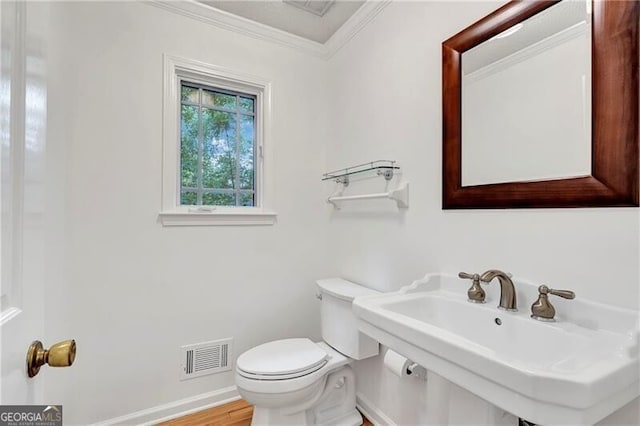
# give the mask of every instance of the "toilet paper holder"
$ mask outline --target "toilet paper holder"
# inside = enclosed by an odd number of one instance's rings
[[[399,377],[404,377],[409,376],[425,380],[427,372],[426,368],[396,352],[388,348],[384,356],[383,362],[386,368],[395,375]]]
[[[426,375],[427,373],[426,368],[414,362],[413,362],[406,368],[407,372],[407,375],[410,376],[420,379],[426,380]]]

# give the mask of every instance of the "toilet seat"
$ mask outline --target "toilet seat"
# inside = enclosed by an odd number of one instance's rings
[[[261,379],[260,376],[242,371],[239,364],[245,365],[244,362],[238,362],[242,356],[237,359],[235,371],[237,387],[244,391],[265,394],[285,394],[289,392],[296,392],[313,385],[320,380],[330,372],[349,364],[352,361],[322,341],[315,343],[311,342],[320,348],[327,356],[326,362],[318,368],[312,371],[307,371],[303,374],[297,377],[287,379],[282,377],[266,376],[266,380]]]
[[[239,375],[254,380],[284,380],[298,378],[313,373],[326,365],[330,357],[326,350],[307,338],[296,338],[272,341],[255,347],[244,353],[237,359],[236,368]]]

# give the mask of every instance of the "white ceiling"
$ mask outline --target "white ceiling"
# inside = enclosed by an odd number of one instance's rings
[[[315,14],[285,3],[280,0],[197,0],[203,3],[216,8],[305,38],[320,43],[324,43],[364,4],[366,0],[336,0],[322,17]]]

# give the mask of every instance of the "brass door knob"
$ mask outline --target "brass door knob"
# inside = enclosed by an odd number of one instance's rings
[[[38,374],[40,367],[46,363],[52,367],[67,367],[72,365],[75,359],[76,353],[76,345],[75,340],[68,340],[56,343],[48,349],[44,349],[42,343],[36,340],[29,347],[26,359],[28,377],[33,377]]]

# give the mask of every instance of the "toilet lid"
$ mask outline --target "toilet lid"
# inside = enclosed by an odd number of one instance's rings
[[[264,376],[291,376],[317,369],[325,364],[329,355],[323,349],[307,338],[294,338],[269,342],[250,349],[238,357],[236,365],[238,369],[250,374]]]

